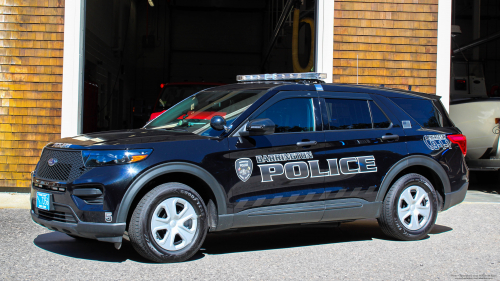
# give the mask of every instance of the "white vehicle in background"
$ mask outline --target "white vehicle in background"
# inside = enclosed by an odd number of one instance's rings
[[[500,97],[491,97],[499,93],[487,93],[483,72],[482,63],[478,62],[452,62],[451,88],[450,117],[457,126],[467,138],[467,150],[466,161],[468,166],[471,171],[498,171],[500,168],[500,144],[499,140],[500,126]],[[499,176],[491,173],[478,175],[478,180],[491,180],[491,176]]]

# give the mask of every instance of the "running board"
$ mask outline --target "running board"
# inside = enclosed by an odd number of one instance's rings
[[[221,215],[220,214],[216,231],[219,231],[231,228],[237,228],[276,225],[309,223],[335,221],[372,218],[376,218],[380,215],[381,202],[370,202],[357,198],[348,198],[342,199],[301,203],[253,208],[235,214]]]

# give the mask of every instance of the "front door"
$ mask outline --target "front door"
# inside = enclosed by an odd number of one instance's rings
[[[273,121],[276,125],[275,133],[271,135],[242,137],[237,135],[229,138],[230,157],[236,166],[231,188],[228,192],[229,202],[233,205],[235,213],[254,208],[317,201],[318,209],[315,214],[313,220],[319,221],[323,212],[323,206],[320,198],[324,190],[322,186],[324,178],[319,175],[318,161],[322,161],[321,151],[324,147],[324,136],[317,94],[314,90],[310,92],[283,92],[277,94],[250,116],[249,120],[267,118]]]

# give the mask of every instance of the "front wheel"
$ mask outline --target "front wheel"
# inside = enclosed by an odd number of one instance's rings
[[[129,234],[130,240],[135,250],[144,257],[150,260],[162,263],[177,262],[181,262],[186,260],[193,256],[201,247],[207,234],[208,225],[206,207],[198,193],[188,186],[180,183],[167,183],[159,186],[147,193],[141,200],[134,211],[131,218],[129,229]]]
[[[438,203],[437,194],[430,181],[426,178],[419,174],[412,173],[399,178],[393,185],[388,192],[383,202],[381,215],[378,220],[383,232],[387,235],[400,240],[418,240],[424,238],[431,230],[437,218]]]

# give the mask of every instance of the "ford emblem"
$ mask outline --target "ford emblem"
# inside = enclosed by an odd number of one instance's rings
[[[51,158],[48,160],[48,164],[49,166],[53,166],[59,161],[55,158]]]

